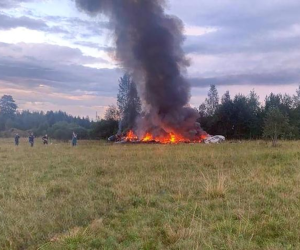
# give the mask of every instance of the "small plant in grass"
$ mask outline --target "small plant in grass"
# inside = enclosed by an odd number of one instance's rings
[[[208,198],[225,198],[226,188],[225,186],[226,178],[223,174],[219,173],[216,180],[211,179],[207,178],[204,174],[202,174],[204,179],[204,186],[205,192]]]

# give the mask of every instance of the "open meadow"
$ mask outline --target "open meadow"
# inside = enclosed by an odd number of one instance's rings
[[[194,144],[164,145],[120,145],[97,142],[79,141],[78,147],[72,148],[69,143],[54,143],[48,146],[43,146],[38,139],[34,148],[30,148],[26,139],[21,139],[20,147],[14,147],[13,140],[4,139],[0,141],[0,249],[39,249],[43,250],[56,249],[66,250],[71,249],[149,249],[273,249],[300,249],[300,142],[281,142],[277,148],[273,148],[267,143],[261,141],[236,144],[228,142],[216,145]]]

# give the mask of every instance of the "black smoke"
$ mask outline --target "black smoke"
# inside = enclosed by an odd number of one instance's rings
[[[138,124],[138,128],[141,134],[151,130],[155,131],[176,132],[190,138],[201,132],[200,126],[196,122],[198,115],[197,111],[187,106],[190,98],[190,86],[183,74],[188,66],[188,62],[182,50],[182,44],[184,40],[183,31],[183,25],[182,21],[175,17],[166,14],[164,10],[165,2],[161,0],[75,0],[78,7],[91,15],[105,14],[109,19],[110,24],[114,31],[117,51],[116,56],[123,68],[130,72],[134,77],[136,82],[139,83],[139,90],[146,115]]]

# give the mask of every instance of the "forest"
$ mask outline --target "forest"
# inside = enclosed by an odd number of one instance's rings
[[[295,95],[269,93],[261,103],[260,97],[252,90],[248,95],[238,94],[232,97],[228,90],[221,98],[215,85],[211,85],[206,100],[196,109],[199,113],[199,122],[204,130],[209,134],[215,135],[218,134],[223,135],[228,139],[242,140],[243,139],[256,139],[269,138],[275,142],[278,139],[300,139],[300,86],[295,91]],[[136,85],[129,74],[126,74],[119,79],[119,89],[116,105],[109,106],[103,118],[95,121],[92,120],[88,117],[76,117],[68,114],[62,111],[56,111],[41,112],[24,110],[19,112],[18,106],[13,97],[9,95],[5,95],[0,98],[0,137],[10,137],[18,133],[22,136],[26,136],[32,132],[37,136],[41,136],[47,134],[52,138],[62,140],[69,140],[73,131],[78,134],[79,139],[105,139],[114,134],[128,131],[130,129],[134,128],[135,122],[138,117],[143,116],[143,112]]]

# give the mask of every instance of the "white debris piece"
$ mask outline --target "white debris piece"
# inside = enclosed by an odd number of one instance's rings
[[[213,143],[213,144],[217,143],[221,143],[221,142],[225,141],[225,137],[221,135],[214,135],[216,136],[211,136],[204,140],[204,143],[208,144]]]

